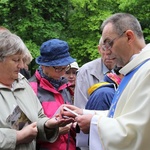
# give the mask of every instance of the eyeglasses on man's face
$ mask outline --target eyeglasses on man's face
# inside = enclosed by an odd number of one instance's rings
[[[115,40],[116,40],[122,37],[123,35],[126,31],[123,31],[125,32],[121,32],[123,33],[121,34],[117,37],[111,40],[105,40],[103,44],[102,45],[102,50],[107,51],[105,50],[109,50],[113,47]]]
[[[69,65],[65,67],[59,67],[53,66],[53,67],[55,70],[55,72],[59,72],[58,73],[63,71],[67,71],[72,67]]]

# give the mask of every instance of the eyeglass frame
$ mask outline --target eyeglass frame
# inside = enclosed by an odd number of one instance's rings
[[[72,67],[69,65],[63,68],[57,68],[56,66],[52,66],[55,70],[55,72],[59,73],[63,71],[63,70],[67,71]],[[58,67],[60,67],[59,65]]]
[[[114,45],[114,41],[120,38],[124,35],[125,32],[126,34],[126,31],[122,32],[118,37],[116,37],[108,42],[104,42],[102,45],[102,49],[103,51],[110,50],[113,46]],[[106,46],[107,43],[108,46]]]

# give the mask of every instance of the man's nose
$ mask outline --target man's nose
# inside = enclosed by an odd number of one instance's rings
[[[112,49],[108,49],[104,52],[106,52],[106,55],[110,55],[112,53],[111,50]]]

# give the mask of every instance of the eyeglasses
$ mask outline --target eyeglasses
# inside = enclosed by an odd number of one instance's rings
[[[117,37],[112,40],[108,40],[104,41],[104,45],[103,43],[102,48],[104,51],[109,50],[113,47],[115,40],[116,40],[122,37],[123,35],[126,31],[125,31]]]
[[[69,65],[65,67],[59,67],[51,66],[56,70],[54,71],[58,73],[64,71],[62,70],[67,71],[72,67]]]

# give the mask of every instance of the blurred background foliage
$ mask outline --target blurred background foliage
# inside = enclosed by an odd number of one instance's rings
[[[100,57],[97,50],[97,46],[100,38],[101,37],[100,26],[103,20],[105,19],[113,13],[122,12],[130,13],[137,17],[140,22],[142,26],[145,38],[147,43],[150,42],[150,20],[149,22],[150,14],[150,5],[149,0],[139,0],[141,1],[133,0],[91,0],[49,0],[51,1],[45,0],[0,0],[0,26],[3,26],[7,28],[12,32],[20,36],[23,40],[32,54],[33,58],[36,58],[39,54],[39,50],[42,43],[47,40],[54,38],[58,38],[67,41],[69,45],[71,55],[76,59],[80,67],[85,63],[94,59]],[[37,66],[34,61],[30,64],[30,69],[34,71]]]

